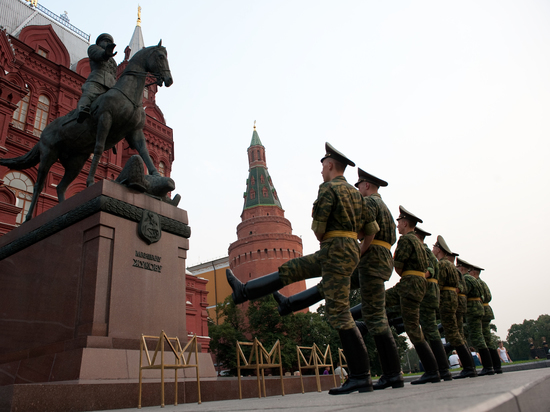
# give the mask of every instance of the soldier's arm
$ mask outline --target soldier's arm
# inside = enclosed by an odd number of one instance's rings
[[[396,272],[400,277],[403,272],[404,265],[410,254],[412,250],[411,246],[407,240],[402,237],[398,241],[394,256],[394,268]]]
[[[367,251],[375,236],[375,234],[374,234],[367,236],[363,237],[363,239],[361,243],[361,248],[360,252],[361,256]]]
[[[325,183],[320,185],[319,189],[318,196],[313,206],[312,217],[313,219],[311,228],[318,240],[321,242],[326,231],[327,224],[335,198],[334,194],[327,183]]]

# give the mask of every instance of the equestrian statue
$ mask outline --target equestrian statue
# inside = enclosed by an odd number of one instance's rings
[[[142,102],[146,79],[150,74],[156,78],[156,84],[170,86],[173,82],[168,62],[166,49],[160,40],[158,45],[145,48],[137,52],[132,58],[116,83],[102,94],[96,97],[91,104],[82,105],[65,116],[55,119],[45,127],[37,144],[27,154],[11,159],[0,159],[0,164],[15,170],[23,170],[39,164],[37,178],[31,204],[25,220],[31,220],[38,198],[44,186],[49,169],[58,159],[65,169],[65,173],[57,187],[58,202],[64,201],[66,189],[78,175],[92,152],[93,156],[86,184],[90,187],[94,182],[94,177],[103,152],[112,148],[121,140],[125,138],[130,148],[137,150],[148,170],[150,176],[159,181],[161,176],[154,165],[148,151],[143,130],[146,118]],[[108,46],[106,51],[110,59],[113,55],[113,46]],[[98,39],[99,43],[104,42],[107,36],[101,35]],[[109,35],[107,43],[112,44],[112,39]]]

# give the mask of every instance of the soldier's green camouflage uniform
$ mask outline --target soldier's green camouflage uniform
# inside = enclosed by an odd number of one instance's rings
[[[428,263],[429,265],[427,270],[430,274],[430,278],[427,279],[427,285],[426,292],[420,306],[420,325],[427,341],[437,341],[441,339],[437,325],[437,317],[436,312],[439,308],[440,300],[440,292],[438,283],[439,275],[439,262],[428,246],[429,245],[423,244],[428,258]],[[436,280],[436,282],[430,281],[430,279]]]
[[[301,280],[321,275],[329,323],[336,329],[351,329],[356,326],[349,311],[350,276],[357,265],[360,257],[360,251],[358,241],[344,235],[322,240],[320,250],[314,254],[290,260],[279,268],[280,279],[285,285]],[[317,234],[327,234],[334,231],[340,231],[352,233],[363,231],[367,236],[378,232],[379,226],[370,214],[363,196],[340,175],[331,181],[320,185],[317,199],[314,204],[312,215],[313,219],[312,230]]]
[[[393,269],[393,259],[390,250],[381,245],[371,244],[367,251],[361,257],[359,264],[352,275],[351,284],[353,288],[360,287],[362,304],[362,317],[371,335],[385,335],[390,331],[385,309],[385,282],[390,279]],[[366,203],[380,228],[373,239],[385,242],[392,246],[396,241],[396,226],[392,215],[379,194],[375,193],[365,198]]]
[[[444,329],[446,341],[455,347],[463,345],[464,343],[458,329],[456,321],[456,312],[458,304],[458,296],[456,290],[446,290],[443,288],[451,288],[456,289],[459,285],[459,280],[454,265],[446,259],[442,257],[439,261],[440,276],[439,280],[440,290],[440,316],[442,325]]]
[[[482,319],[484,315],[484,310],[482,300],[483,292],[481,286],[475,277],[465,273],[464,278],[466,287],[467,303],[467,312],[466,317],[470,341],[477,351],[487,348],[483,335],[482,328]]]
[[[371,335],[385,335],[389,329],[385,308],[385,288],[384,284],[391,276],[393,269],[393,259],[390,250],[380,245],[371,244],[365,253],[361,256],[360,261],[351,278],[350,289],[361,289],[362,305],[362,317]],[[380,229],[373,238],[393,245],[396,241],[396,227],[393,217],[378,192],[364,198],[372,216],[374,216]],[[317,286],[321,296],[324,296],[323,287],[321,283]]]
[[[489,288],[486,283],[482,280],[478,278],[478,282],[479,282],[483,291],[483,297],[484,315],[482,319],[482,327],[484,339],[486,344],[488,348],[496,350],[498,345],[493,341],[490,326],[491,321],[495,318],[493,311],[489,303],[493,299]]]
[[[464,320],[467,313],[467,306],[466,285],[462,273],[455,267],[456,272],[459,279],[459,283],[458,290],[459,288],[458,299],[458,304],[456,313],[457,325],[458,330],[464,342],[467,341],[465,336],[464,327]]]
[[[386,302],[387,306],[400,305],[401,311],[406,332],[413,345],[421,343],[425,341],[419,321],[420,304],[426,292],[427,282],[424,276],[409,275],[402,276],[398,284],[386,291]],[[394,265],[396,269],[402,269],[402,274],[410,270],[425,273],[428,267],[428,259],[422,243],[413,232],[410,232],[400,237],[394,254]]]

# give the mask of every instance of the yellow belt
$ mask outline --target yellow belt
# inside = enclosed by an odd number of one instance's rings
[[[436,283],[437,285],[438,281],[439,280],[432,278],[428,278],[427,281],[429,282]]]
[[[461,293],[458,293],[458,296],[462,297],[466,297],[466,295]]]
[[[408,271],[404,271],[401,275],[401,277],[407,276],[411,275],[418,276],[425,278],[425,273],[423,272],[411,270],[406,270]]]
[[[479,297],[475,298],[468,298],[468,301],[481,301],[481,298]]]
[[[339,237],[343,237],[348,238],[357,239],[357,233],[355,232],[346,231],[342,231],[336,230],[338,231],[334,231],[326,232],[323,237],[323,241],[332,238]]]
[[[387,242],[375,239],[373,241],[372,239],[371,245],[376,245],[381,246],[389,250],[391,250],[391,245]]]
[[[489,303],[483,303],[483,306],[489,306]]]
[[[452,287],[444,286],[439,289],[443,290],[452,291],[456,292],[456,288]]]

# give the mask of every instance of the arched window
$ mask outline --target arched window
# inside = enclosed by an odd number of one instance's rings
[[[40,95],[37,107],[33,133],[35,136],[39,136],[45,127],[47,123],[48,116],[50,107],[50,101],[48,97],[44,95]]]
[[[250,199],[255,199],[256,195],[255,191],[253,190],[251,190],[250,193]]]
[[[165,164],[161,161],[159,164],[158,170],[161,175],[161,176],[165,177]]]
[[[263,187],[262,193],[264,198],[267,198],[268,196],[268,189],[265,187]]]
[[[10,172],[4,176],[5,185],[14,193],[17,199],[16,206],[23,208],[16,219],[16,224],[21,224],[29,209],[33,193],[33,183],[29,177],[23,173],[14,171],[15,172]]]
[[[21,130],[24,130],[27,115],[28,111],[28,107],[30,99],[30,93],[17,103],[17,108],[14,112],[12,122],[13,126]]]
[[[261,160],[261,157],[260,150],[257,150],[258,161],[259,160]]]

